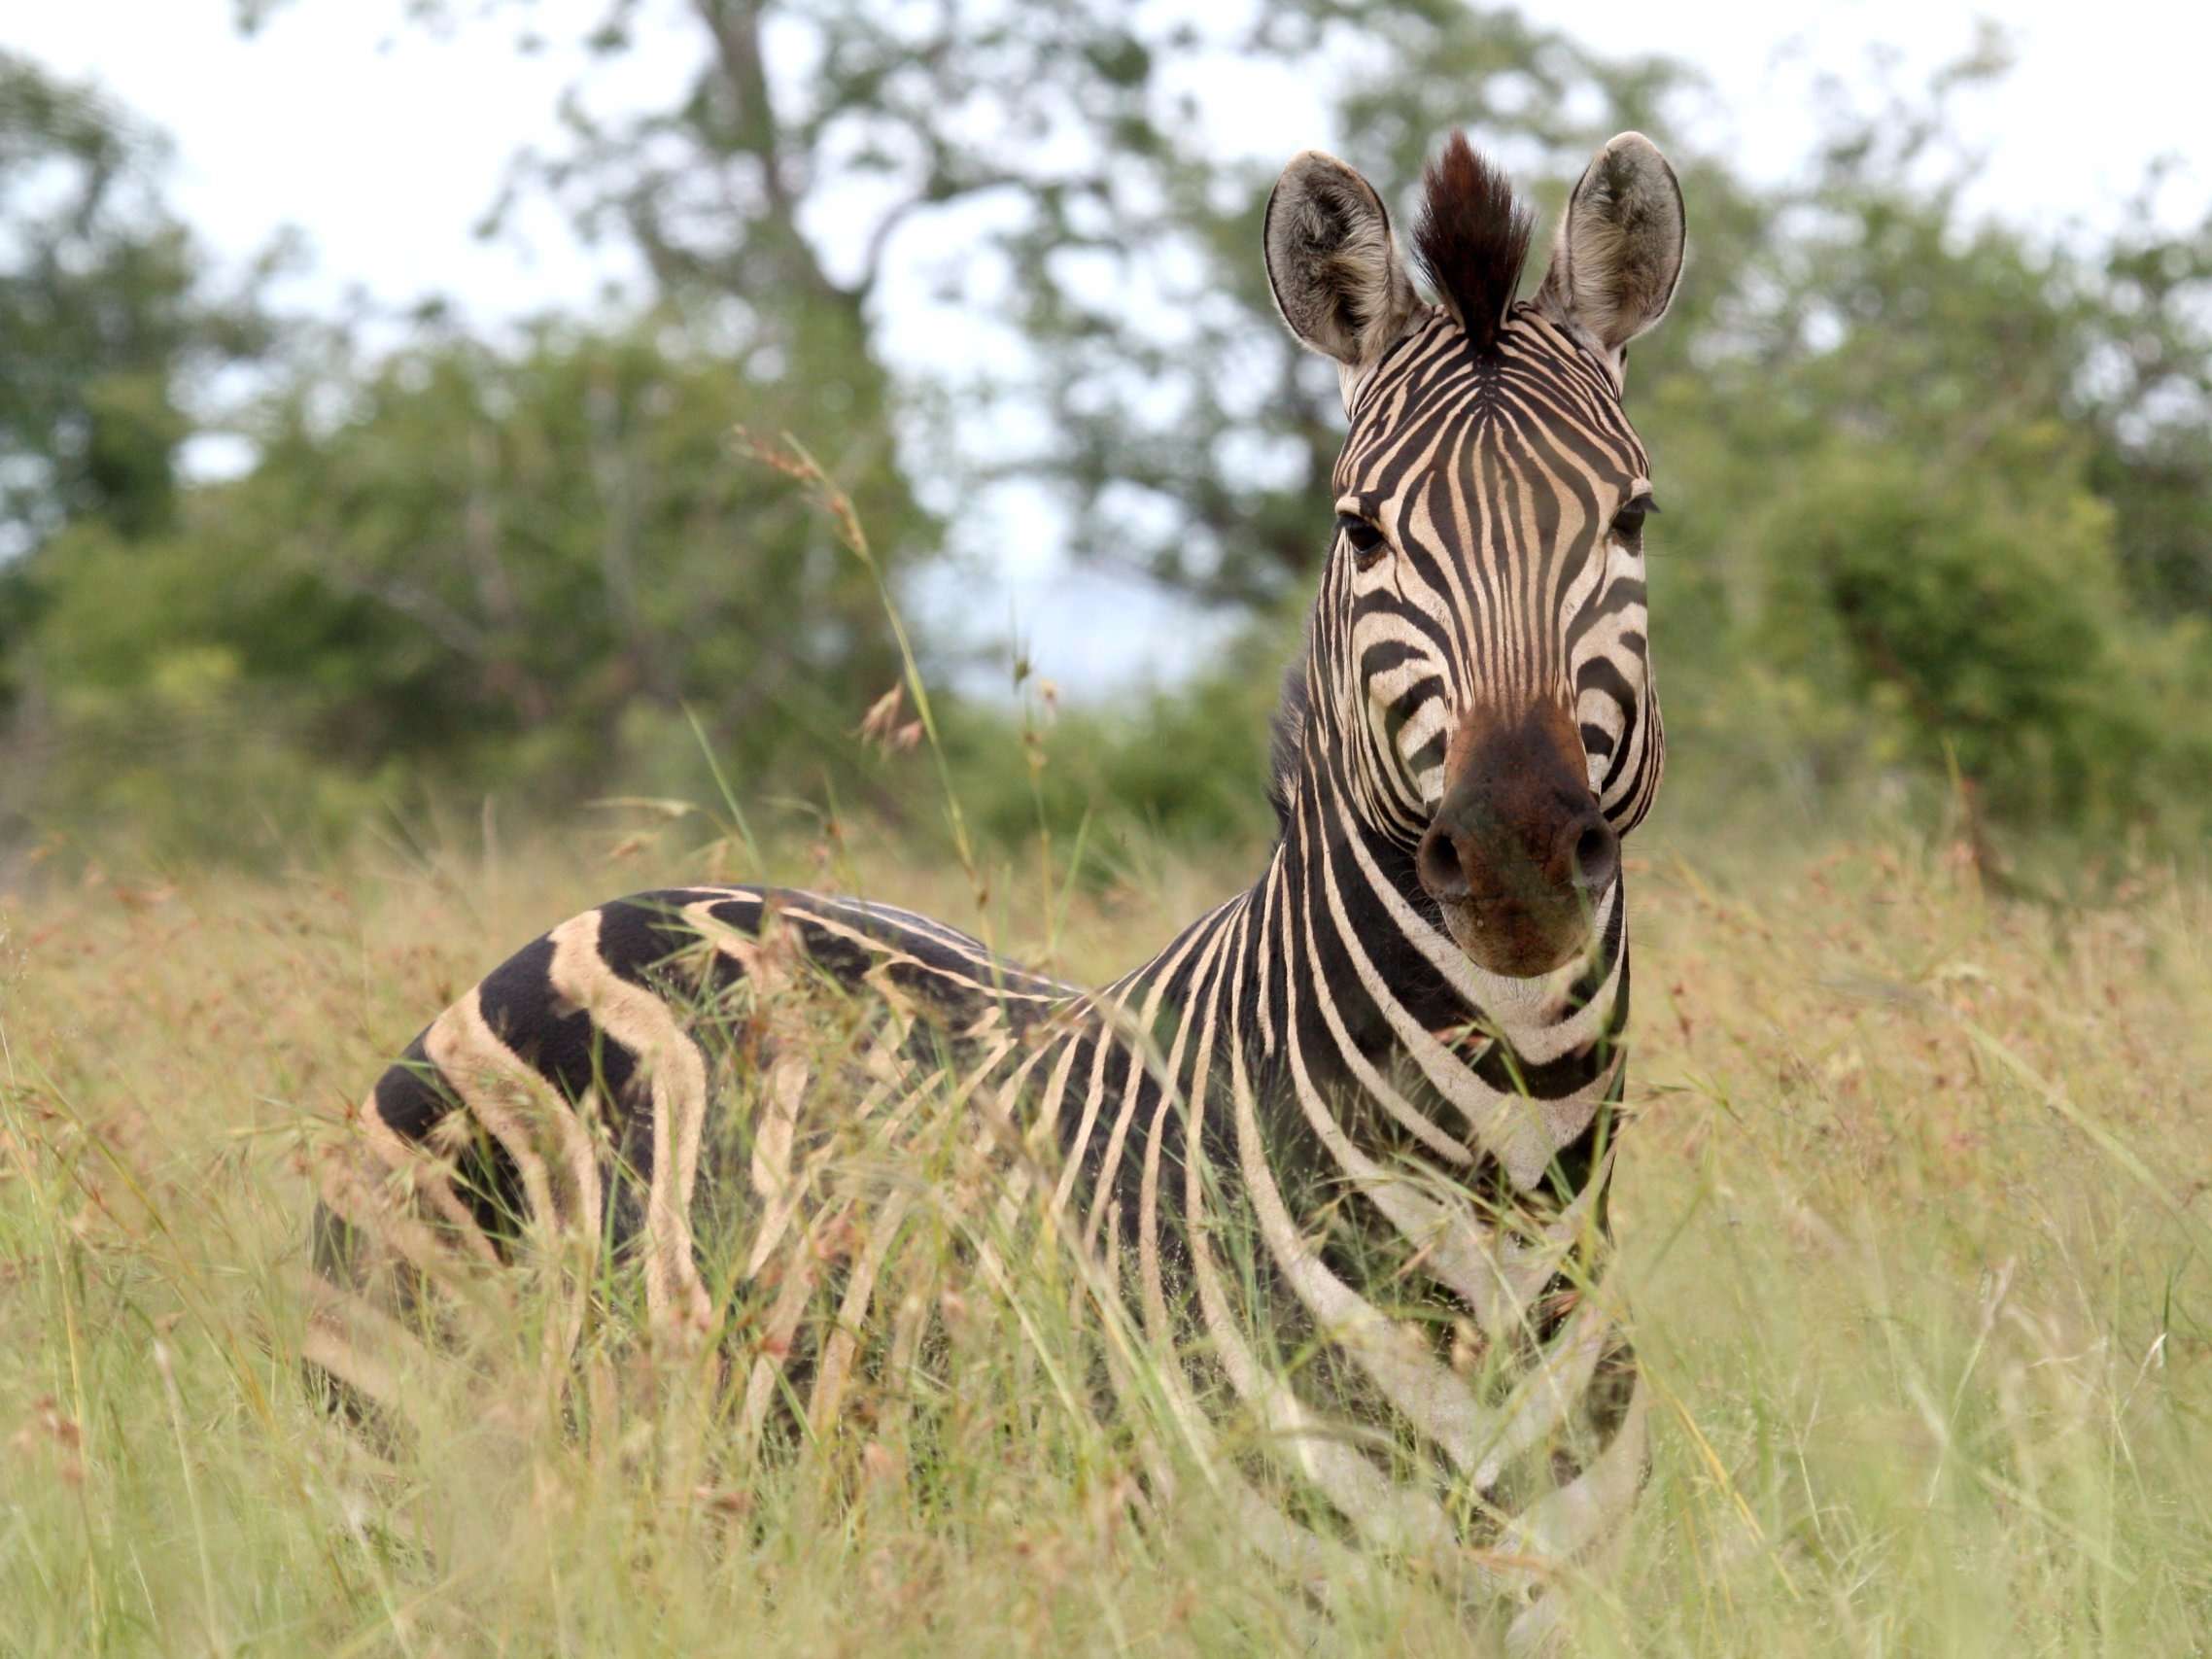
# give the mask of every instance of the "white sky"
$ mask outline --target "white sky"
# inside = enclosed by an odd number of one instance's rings
[[[252,41],[232,31],[230,0],[0,0],[0,42],[72,77],[91,78],[174,138],[178,159],[170,192],[177,208],[222,255],[242,261],[288,225],[306,233],[316,263],[281,296],[297,309],[334,311],[354,290],[389,306],[442,292],[480,325],[550,307],[590,307],[606,283],[636,276],[620,254],[581,250],[547,208],[523,215],[517,234],[487,244],[471,234],[518,146],[557,144],[553,107],[574,65],[563,52],[519,56],[512,11],[439,40],[400,23],[401,0],[297,0]],[[1976,207],[2050,234],[2111,222],[2156,156],[2183,160],[2161,198],[2161,218],[2195,220],[2212,200],[2205,66],[2212,58],[2212,7],[2162,0],[2040,1],[2001,9],[2019,62],[2004,85],[1961,103],[1968,141],[1988,157]],[[1871,46],[1901,53],[1906,83],[1968,46],[1981,8],[1954,0],[1847,0],[1808,7],[1583,0],[1551,17],[1608,52],[1667,52],[1699,66],[1713,84],[1714,148],[1727,147],[1759,176],[1780,177],[1798,165],[1814,127],[1808,90],[1819,71],[1862,80]],[[1001,521],[990,544],[1023,551],[1000,557],[988,605],[977,605],[970,581],[951,577],[916,597],[931,620],[1018,618],[1042,672],[1082,689],[1175,671],[1204,647],[1208,632],[1155,597],[1064,566],[1050,506],[1013,492],[989,504]],[[1283,77],[1223,75],[1207,80],[1202,141],[1282,156],[1328,138],[1313,95]],[[672,30],[595,88],[599,105],[664,99],[689,64],[690,33]],[[943,330],[920,302],[904,315],[895,296],[885,304],[885,345],[895,363],[922,363]],[[566,43],[603,0],[540,0],[541,32]]]

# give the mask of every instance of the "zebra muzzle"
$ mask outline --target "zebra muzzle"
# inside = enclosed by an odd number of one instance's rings
[[[1478,965],[1503,976],[1529,977],[1549,973],[1572,960],[1588,945],[1596,903],[1619,874],[1619,841],[1591,791],[1578,732],[1563,709],[1545,703],[1508,721],[1470,716],[1455,734],[1447,758],[1445,794],[1416,851],[1416,870],[1423,887],[1437,904],[1451,935]]]

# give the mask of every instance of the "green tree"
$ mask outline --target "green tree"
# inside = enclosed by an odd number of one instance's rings
[[[0,557],[20,559],[70,520],[95,515],[127,536],[163,527],[175,509],[178,451],[195,425],[187,408],[192,392],[216,367],[266,349],[267,328],[252,304],[209,295],[205,258],[158,195],[166,145],[87,88],[57,80],[19,55],[0,52]]]
[[[61,789],[80,805],[154,812],[182,775],[220,797],[171,818],[214,839],[242,736],[267,757],[254,782],[325,773],[398,791],[417,781],[520,789],[554,807],[618,791],[652,772],[695,783],[696,755],[685,710],[696,710],[723,751],[755,775],[802,753],[831,763],[867,699],[898,677],[874,581],[774,474],[732,454],[731,431],[745,421],[775,430],[788,411],[703,344],[652,326],[603,333],[547,324],[511,352],[437,337],[365,365],[342,364],[295,387],[261,417],[259,465],[239,481],[190,492],[171,529],[148,541],[87,524],[57,537],[42,557],[47,602],[40,645],[70,738]],[[278,823],[331,822],[367,805],[363,790],[309,782],[290,805],[262,803]]]
[[[1950,152],[1953,96],[2004,72],[1995,38],[1926,88],[1829,108],[1826,140],[1809,176],[1761,203],[1765,234],[1741,242],[1728,312],[1635,365],[1648,429],[1659,429],[1669,512],[1659,536],[1661,629],[1701,641],[1696,654],[1663,652],[1677,735],[1722,763],[1692,776],[1752,778],[1762,794],[1823,793],[1879,773],[1941,782],[1954,767],[1976,816],[2007,825],[2099,829],[2169,816],[2177,827],[2201,822],[2212,752],[2201,706],[2206,614],[2193,568],[2197,503],[2157,484],[2212,465],[2203,435],[2148,418],[2191,371],[2201,387],[2208,342],[2179,293],[2147,304],[2112,277],[2144,259],[2126,246],[2084,255],[1967,213],[1974,163]],[[2136,376],[2115,373],[2116,341],[2143,328],[2159,344]]]
[[[819,389],[796,430],[825,453],[839,432],[899,430],[910,465],[939,479],[1016,474],[1047,482],[1074,506],[1080,552],[1158,578],[1202,603],[1263,605],[1301,584],[1327,537],[1317,507],[1341,432],[1334,376],[1276,326],[1257,255],[1259,214],[1282,157],[1228,161],[1194,145],[1202,66],[1231,56],[1328,85],[1345,154],[1376,177],[1410,190],[1431,143],[1458,123],[1503,144],[1523,175],[1560,191],[1596,143],[1623,124],[1653,124],[1687,72],[1659,60],[1611,61],[1508,9],[1428,0],[1293,0],[1232,22],[1131,0],[970,0],[905,10],[859,0],[691,0],[663,10],[607,0],[581,40],[595,72],[657,26],[690,33],[695,69],[663,107],[618,119],[594,112],[589,72],[563,103],[566,148],[518,156],[490,225],[526,194],[550,193],[588,236],[622,236],[641,255],[663,300],[708,308],[741,344],[736,361]],[[1011,322],[1034,348],[1028,368],[918,389],[945,418],[900,420],[881,342],[881,287],[898,236],[917,222],[988,199],[984,244],[940,276],[976,324]],[[1740,192],[1718,172],[1699,179],[1710,235]],[[516,18],[519,44],[540,47],[536,0],[494,0]],[[1019,453],[982,457],[969,439],[979,429],[1021,433]],[[434,26],[463,11],[450,0],[410,0],[404,15]],[[249,27],[300,0],[238,0]],[[805,65],[779,82],[769,61]]]
[[[52,676],[41,670],[40,619],[52,599],[47,584],[52,544],[82,527],[116,544],[139,545],[171,530],[180,507],[180,451],[196,427],[193,412],[217,370],[262,357],[274,334],[255,298],[259,269],[233,294],[211,294],[206,258],[159,194],[166,151],[160,139],[87,88],[54,78],[20,56],[0,51],[0,839],[36,791],[65,738],[53,715]],[[117,573],[126,584],[146,572],[135,568]]]
[[[2156,170],[2130,211],[2129,224],[2086,275],[2098,300],[2093,317],[2096,348],[2083,374],[2084,409],[2097,435],[2091,483],[2115,507],[2124,569],[2138,604],[2155,614],[2175,608],[2212,617],[2212,212],[2179,235],[2160,227],[2152,211],[2163,168]]]

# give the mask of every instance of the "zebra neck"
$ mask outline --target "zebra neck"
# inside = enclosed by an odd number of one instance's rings
[[[1628,1011],[1625,900],[1618,879],[1595,907],[1592,948],[1583,959],[1539,979],[1516,980],[1488,973],[1467,957],[1421,892],[1406,849],[1362,827],[1348,812],[1331,815],[1314,790],[1305,794],[1265,870],[1248,892],[1202,919],[1132,979],[1164,978],[1196,989],[1189,965],[1210,935],[1240,1049],[1258,1088],[1296,1099],[1310,1126],[1344,1156],[1384,1161],[1404,1158],[1469,1178],[1495,1170],[1522,1192],[1538,1188],[1562,1153],[1590,1138],[1622,1082],[1619,1038]]]

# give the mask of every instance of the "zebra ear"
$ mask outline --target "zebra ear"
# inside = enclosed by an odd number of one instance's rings
[[[1597,153],[1573,190],[1557,233],[1552,260],[1538,295],[1538,303],[1551,318],[1580,334],[1618,364],[1628,342],[1659,322],[1671,302],[1684,259],[1685,219],[1678,181],[1667,159],[1646,137],[1633,130],[1613,137]]]
[[[1275,300],[1291,331],[1305,345],[1355,370],[1370,364],[1398,338],[1418,304],[1380,195],[1354,168],[1319,151],[1307,151],[1291,160],[1267,200],[1263,233],[1265,265]]]

